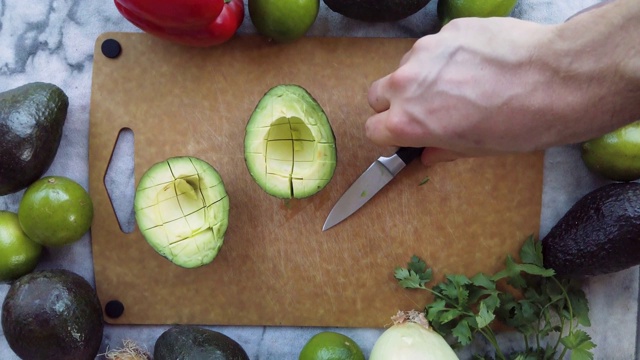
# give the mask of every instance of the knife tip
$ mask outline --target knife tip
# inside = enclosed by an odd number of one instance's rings
[[[328,219],[324,224],[322,228],[322,230],[323,232],[331,228],[337,224],[335,223],[329,223]]]

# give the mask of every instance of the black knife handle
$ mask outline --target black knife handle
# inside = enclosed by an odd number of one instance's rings
[[[415,159],[419,157],[424,149],[424,147],[417,148],[413,147],[401,147],[396,151],[396,155],[406,164],[408,164]]]

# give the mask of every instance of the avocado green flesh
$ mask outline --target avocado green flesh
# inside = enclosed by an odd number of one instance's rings
[[[204,265],[211,262],[220,250],[228,224],[229,200],[221,178],[217,171],[204,161],[193,157],[175,157],[153,165],[141,179],[136,192],[134,209],[137,223],[144,237],[157,252],[179,266],[190,268]]]
[[[310,196],[321,190],[332,178],[336,164],[336,154],[335,139],[330,125],[322,109],[304,89],[294,85],[281,85],[269,91],[258,104],[247,126],[245,136],[245,158],[249,171],[256,181],[267,193],[280,198],[302,198]]]

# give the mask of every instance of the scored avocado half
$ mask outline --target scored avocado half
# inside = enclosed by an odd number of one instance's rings
[[[324,188],[332,178],[336,167],[337,155],[335,137],[327,116],[319,104],[305,89],[298,85],[284,84],[272,88],[264,95],[257,105],[248,122],[245,131],[245,161],[250,174],[261,188],[270,195],[285,199],[300,199],[314,195]]]
[[[197,267],[210,263],[218,253],[223,244],[224,236],[228,225],[229,199],[220,175],[209,163],[194,157],[186,156],[182,157],[173,157],[153,165],[141,178],[135,194],[134,206],[135,216],[138,226],[147,242],[161,255],[177,265],[187,268]]]

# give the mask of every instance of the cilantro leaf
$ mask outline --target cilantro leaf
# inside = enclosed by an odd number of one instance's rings
[[[395,277],[399,282],[402,287],[410,289],[419,289],[417,288],[425,289],[424,281],[420,279],[419,275],[412,271],[402,268],[397,268],[394,274]]]
[[[465,346],[471,343],[472,339],[472,334],[470,326],[468,320],[461,320],[452,330],[452,334],[461,345]]]
[[[447,311],[446,305],[447,305],[445,300],[441,299],[438,299],[433,302],[427,305],[426,309],[427,313],[427,319],[431,322],[433,322],[440,317],[442,312]]]
[[[426,263],[418,257],[414,255],[411,259],[407,266],[410,271],[414,271],[423,281],[427,282],[431,281],[432,277],[432,269],[428,268]]]
[[[432,280],[432,269],[428,268],[426,263],[421,259],[414,255],[411,259],[406,268],[397,267],[394,272],[394,276],[404,288],[415,289],[426,289],[425,284]]]
[[[522,263],[527,264],[531,264],[543,267],[543,263],[542,246],[540,242],[534,240],[534,236],[529,236],[523,245],[520,251],[520,256]]]
[[[591,325],[588,313],[589,313],[589,308],[585,293],[580,289],[573,289],[569,291],[568,290],[567,294],[572,307],[573,317],[577,320],[580,325],[587,327],[591,326]]]
[[[495,318],[495,314],[487,308],[487,306],[485,302],[481,301],[479,306],[479,310],[477,315],[475,317],[478,328],[481,329],[489,325]]]
[[[575,330],[575,331],[560,339],[560,341],[567,349],[571,350],[571,360],[593,360],[593,355],[591,351],[596,345],[591,341],[591,337],[587,333],[582,330]]]
[[[493,290],[496,289],[496,282],[492,281],[490,277],[482,273],[477,273],[479,274],[474,275],[470,280],[473,285],[484,288],[489,290]]]
[[[526,280],[522,277],[522,273],[532,275],[544,277],[549,277],[555,275],[555,271],[551,269],[545,269],[544,267],[533,264],[519,264],[515,262],[513,258],[509,254],[505,262],[505,269],[494,275],[491,279],[495,281],[505,278],[507,278],[508,283],[518,289],[524,289],[527,285]]]

